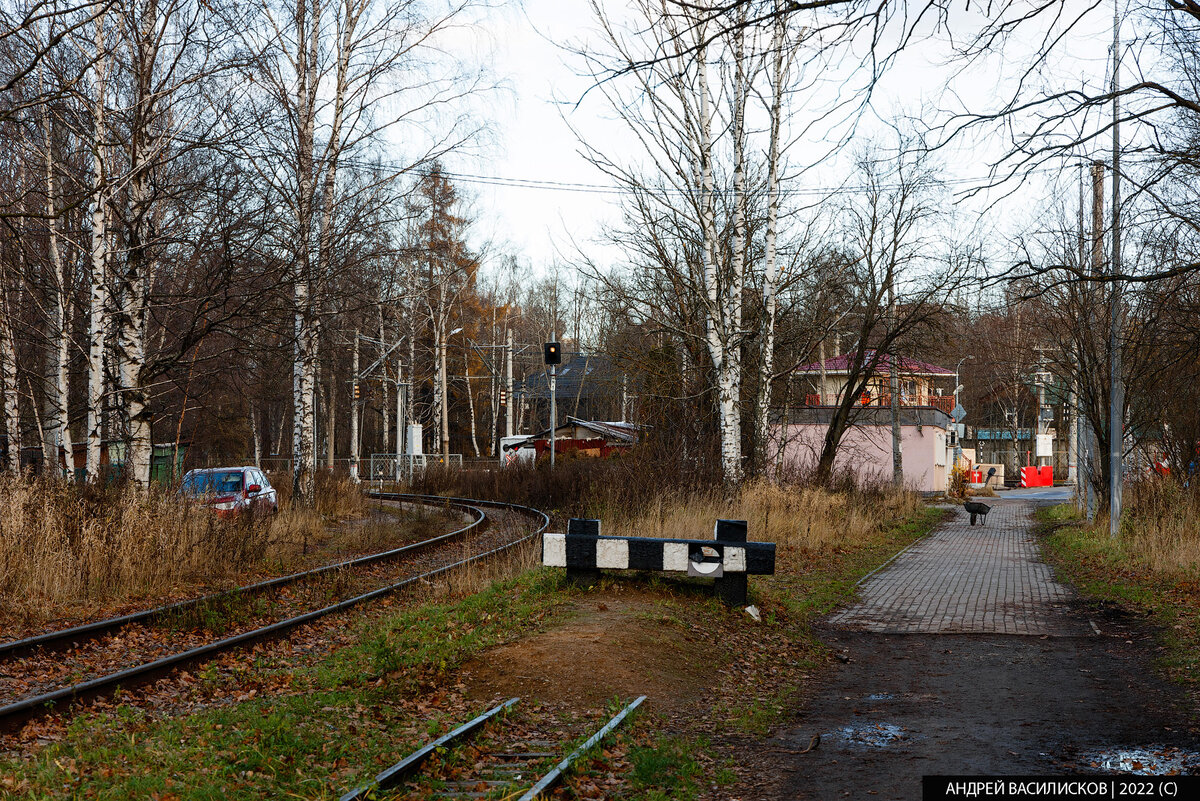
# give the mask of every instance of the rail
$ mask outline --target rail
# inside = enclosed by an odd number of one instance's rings
[[[28,698],[0,707],[0,727],[10,727],[29,718],[46,713],[66,702],[100,696],[119,687],[142,682],[182,666],[195,663],[222,652],[278,636],[286,632],[329,615],[344,611],[363,603],[394,593],[406,587],[507,551],[542,534],[549,525],[549,517],[544,512],[516,504],[426,495],[374,493],[385,500],[407,500],[488,506],[527,513],[542,519],[536,531],[488,551],[424,572],[311,612],[302,614],[191,649],[110,674]]]
[[[332,571],[356,567],[393,558],[417,550],[421,550],[462,535],[482,524],[486,517],[482,510],[460,503],[451,504],[473,514],[477,518],[466,526],[436,537],[374,554],[330,564],[316,568],[266,580],[138,612],[44,633],[0,644],[0,660],[19,657],[39,648],[63,648],[110,633],[131,624],[145,622],[171,614],[182,612],[218,601],[257,593],[313,578]]]

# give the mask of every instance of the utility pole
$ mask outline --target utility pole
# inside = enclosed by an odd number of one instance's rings
[[[404,396],[409,395],[404,383],[404,360],[397,356],[396,363],[396,481],[400,481],[400,461],[407,449],[408,435],[408,423],[404,418]]]
[[[818,406],[825,406],[825,390],[827,377],[825,339],[822,335],[819,345],[820,375],[820,385],[818,395]]]
[[[510,327],[506,333],[505,375],[506,383],[505,436],[510,437],[514,436],[514,410],[516,406],[514,395],[513,353],[513,333]]]
[[[900,405],[899,361],[896,351],[895,343],[889,356],[891,422],[892,438],[893,483],[898,487],[903,487],[903,462],[901,446]],[[888,294],[889,298],[889,314],[894,325],[896,317],[896,307],[893,280],[889,274]]]
[[[1046,383],[1050,375],[1045,368],[1045,356],[1043,347],[1039,345],[1036,349],[1038,354],[1038,364],[1036,376],[1038,399],[1037,417],[1035,430],[1039,437],[1045,435],[1048,431],[1048,423],[1044,418],[1044,411],[1046,406],[1045,397]],[[1043,458],[1048,458],[1053,463],[1053,448],[1049,457],[1042,456],[1038,447],[1039,441],[1035,438],[1035,445],[1036,463],[1038,467],[1043,467]]]
[[[1076,507],[1085,512],[1088,505],[1089,480],[1086,469],[1086,421],[1082,418],[1083,400],[1078,377],[1074,383],[1072,412],[1075,455],[1075,491]],[[1078,184],[1078,265],[1081,273],[1087,263],[1085,215],[1086,193],[1086,173],[1081,163]],[[1076,356],[1076,377],[1085,373],[1084,350],[1082,344]],[[1090,296],[1090,285],[1085,283],[1085,293]]]
[[[1120,137],[1119,132],[1120,110],[1119,98],[1120,38],[1120,21],[1119,4],[1114,0],[1113,31],[1113,61],[1112,82],[1113,104],[1112,205],[1112,275],[1110,301],[1110,391],[1109,458],[1110,495],[1109,520],[1110,538],[1119,537],[1122,505],[1122,479],[1124,396],[1121,344],[1121,289],[1118,277],[1121,269],[1120,168]]]
[[[1091,249],[1092,271],[1098,282],[1102,281],[1103,267],[1103,183],[1104,164],[1100,162],[1093,162],[1092,169],[1092,236]],[[1087,437],[1088,462],[1087,467],[1089,476],[1094,475],[1099,456],[1096,452],[1097,446],[1096,432],[1093,430]],[[1088,510],[1088,521],[1094,519],[1098,503],[1094,485],[1089,487]],[[1095,323],[1089,310],[1089,331],[1095,330]]]
[[[439,365],[440,377],[440,394],[441,398],[440,409],[440,430],[442,461],[444,468],[449,466],[449,444],[448,421],[448,392],[447,385],[448,381],[447,360],[446,354],[447,348],[446,336],[442,336],[440,343]]]
[[[350,463],[349,470],[351,480],[355,482],[359,480],[358,466],[359,456],[359,421],[360,371],[359,352],[360,346],[359,333],[356,329],[352,361],[352,394],[350,428]]]

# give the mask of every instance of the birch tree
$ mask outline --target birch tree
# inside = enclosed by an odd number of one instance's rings
[[[745,208],[746,184],[743,119],[747,80],[739,49],[745,42],[735,35],[732,102],[722,124],[715,108],[708,33],[692,13],[671,14],[667,0],[643,0],[635,5],[637,21],[623,28],[593,3],[593,10],[604,34],[606,50],[582,53],[595,76],[621,75],[621,82],[598,81],[597,91],[647,153],[645,164],[631,164],[606,153],[602,147],[581,134],[589,159],[629,191],[628,230],[640,243],[614,231],[612,236],[641,250],[640,267],[673,288],[670,313],[655,304],[657,296],[623,289],[619,280],[604,280],[632,308],[680,338],[686,349],[695,348],[711,363],[722,475],[731,484],[742,478],[741,349],[746,336],[742,323],[748,236]],[[734,242],[722,244],[717,220],[718,196],[730,196],[718,188],[718,152],[731,152],[735,161],[731,208],[722,209],[733,217]],[[735,134],[718,149],[718,133],[728,130],[731,115]]]
[[[293,490],[298,499],[311,498],[314,487],[316,379],[322,315],[332,312],[327,296],[330,278],[339,270],[338,244],[346,203],[382,203],[382,192],[405,171],[460,143],[470,133],[452,126],[449,135],[422,138],[406,164],[384,170],[377,178],[350,188],[339,177],[355,158],[366,157],[390,128],[424,122],[434,108],[452,103],[482,87],[481,76],[462,76],[436,52],[444,32],[464,20],[470,1],[427,8],[413,0],[387,4],[378,0],[299,0],[293,3],[258,0],[254,19],[265,35],[252,26],[245,35],[246,45],[257,56],[253,72],[264,96],[259,136],[266,145],[247,147],[247,156],[290,217],[277,245],[291,264],[294,352],[293,387]],[[386,107],[387,115],[373,112]]]
[[[92,111],[90,192],[89,196],[90,212],[88,322],[86,352],[87,364],[86,467],[87,481],[100,481],[101,454],[103,431],[103,411],[106,392],[105,335],[107,328],[109,300],[109,205],[107,160],[108,144],[106,108],[111,59],[107,42],[107,17],[101,13],[94,19],[92,32],[91,77],[85,101]]]

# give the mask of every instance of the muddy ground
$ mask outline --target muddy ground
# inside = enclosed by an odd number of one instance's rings
[[[1171,747],[1196,750],[1200,733],[1182,689],[1154,677],[1153,662],[1159,652],[1152,633],[1138,623],[1106,621],[1100,637],[1034,637],[979,635],[879,635],[825,630],[821,638],[851,660],[832,669],[813,690],[793,721],[772,739],[772,747],[786,750],[764,751],[759,763],[764,781],[744,797],[763,799],[816,799],[866,796],[901,799],[920,798],[922,775],[1067,774],[1094,773],[1103,769],[1103,754],[1123,748],[1145,748],[1169,758]],[[819,733],[820,745],[806,755],[785,753],[807,747]]]
[[[729,684],[738,680],[728,664],[707,657],[705,612],[696,616],[696,626],[680,625],[688,605],[675,598],[668,610],[657,593],[596,590],[581,599],[567,622],[526,640],[487,652],[466,666],[461,676],[469,695],[481,700],[518,695],[551,703],[595,707],[607,699],[646,694],[660,725],[705,737],[717,758],[738,764],[736,783],[711,790],[706,797],[728,799],[920,798],[922,775],[1063,775],[1102,772],[1105,753],[1128,748],[1148,749],[1148,758],[1172,757],[1174,748],[1200,752],[1200,725],[1190,710],[1197,708],[1181,687],[1156,678],[1155,659],[1162,653],[1153,630],[1141,620],[1076,603],[1070,630],[1092,632],[1093,620],[1102,634],[1067,637],[980,635],[883,635],[818,628],[818,637],[834,652],[823,666],[789,671],[781,664],[780,682],[802,687],[802,698],[766,738],[734,729],[708,709],[715,696],[731,697]],[[721,628],[753,634],[754,627],[730,617]],[[1184,772],[1200,772],[1200,762],[1183,760]]]

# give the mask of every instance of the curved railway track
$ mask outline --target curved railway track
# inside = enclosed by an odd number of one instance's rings
[[[277,638],[296,628],[476,562],[503,553],[542,534],[549,524],[549,517],[541,511],[515,504],[469,499],[394,493],[372,493],[370,497],[391,501],[448,504],[471,512],[477,519],[461,529],[400,548],[299,573],[168,606],[28,638],[5,645],[6,663],[0,663],[0,676],[7,676],[15,655],[99,638],[104,635],[153,625],[155,621],[217,599],[247,597],[315,577],[334,576],[349,569],[374,569],[379,563],[407,555],[427,554],[472,531],[479,531],[489,520],[484,508],[500,509],[535,517],[537,528],[502,543],[486,543],[487,550],[440,564],[379,586],[317,609],[296,614],[228,636],[107,672],[83,681],[65,682],[52,687],[42,686],[0,707],[0,728],[10,729],[30,718],[53,711],[68,703],[106,695],[121,687],[127,687],[157,678],[181,667],[201,662],[227,651],[269,639]]]
[[[71,647],[116,631],[128,625],[148,622],[188,612],[202,607],[283,587],[343,570],[374,564],[428,548],[445,541],[460,537],[486,522],[486,514],[480,508],[452,502],[453,507],[474,515],[475,519],[466,526],[436,537],[353,559],[338,562],[202,596],[133,613],[42,633],[17,640],[0,643],[0,660],[14,659],[39,649],[56,650]]]

